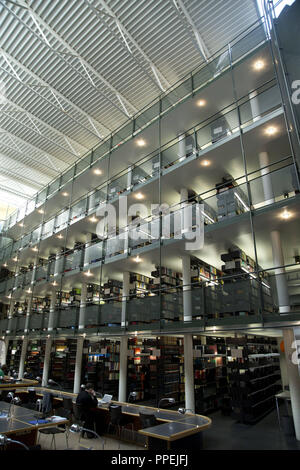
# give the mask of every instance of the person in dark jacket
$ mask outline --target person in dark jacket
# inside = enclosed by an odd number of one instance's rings
[[[83,427],[87,429],[94,430],[95,417],[95,413],[94,409],[97,407],[98,403],[95,392],[93,388],[93,384],[87,382],[86,388],[79,393],[76,400],[76,404],[79,405],[80,409],[81,420],[83,423]],[[87,433],[87,438],[92,438],[95,436],[91,433]]]

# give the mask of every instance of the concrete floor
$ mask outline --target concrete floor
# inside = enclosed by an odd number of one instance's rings
[[[255,425],[248,425],[237,423],[231,416],[223,416],[221,412],[217,412],[210,415],[213,424],[210,429],[204,431],[204,450],[300,450],[300,443],[293,437],[288,437],[279,429],[276,410],[275,410]],[[69,448],[73,450],[102,450],[102,442],[98,439],[91,439],[81,438],[79,443],[79,434],[69,433]],[[105,450],[119,450],[119,441],[109,438],[105,438]],[[66,442],[64,433],[56,436],[56,450],[66,450]],[[43,450],[50,450],[51,436],[40,435],[39,444],[41,444]],[[144,451],[143,447],[121,442],[120,447],[120,451],[133,450]],[[281,412],[285,411],[281,407]]]

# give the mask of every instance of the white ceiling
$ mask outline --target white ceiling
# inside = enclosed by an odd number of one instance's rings
[[[256,21],[259,16],[255,0],[163,0],[0,0],[0,78],[4,91],[4,99],[0,100],[0,188],[15,193],[20,197],[31,196],[128,119],[128,115],[132,115],[158,96],[160,92],[172,85]]]

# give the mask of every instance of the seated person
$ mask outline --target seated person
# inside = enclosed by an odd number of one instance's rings
[[[76,399],[76,404],[80,406],[81,419],[83,423],[83,427],[87,429],[94,430],[95,414],[94,409],[98,406],[98,401],[96,397],[96,394],[93,388],[93,384],[87,382],[85,390],[81,390]],[[92,434],[87,432],[87,437],[90,438],[96,437]],[[83,434],[84,436],[84,431]]]

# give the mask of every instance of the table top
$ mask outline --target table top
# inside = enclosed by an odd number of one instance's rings
[[[14,406],[12,417],[8,419],[6,418],[0,418],[0,434],[8,435],[14,433],[24,431],[29,431],[34,429],[38,429],[52,426],[56,426],[59,424],[67,424],[68,420],[62,417],[61,420],[50,421],[50,420],[45,423],[39,423],[38,421],[42,414],[36,411],[27,409],[23,407],[18,406]],[[10,404],[4,402],[0,402],[0,410],[5,412],[9,410]]]
[[[291,398],[290,391],[286,391],[288,390],[284,391],[283,391],[275,395],[276,398],[289,399]]]
[[[39,381],[27,379],[23,379],[17,380],[19,379],[13,379],[8,376],[4,376],[4,380],[0,380],[0,391],[4,389],[4,390],[11,389],[33,386],[37,386]]]
[[[139,430],[139,433],[149,436],[171,441],[200,432],[211,426],[212,422],[210,418],[198,414],[186,413],[184,416],[175,410],[170,410],[160,409],[148,406],[122,402],[115,401],[111,401],[111,404],[121,405],[123,414],[138,417],[140,412],[143,413],[154,414],[157,420],[163,423],[152,427]],[[47,387],[35,387],[36,394],[50,393],[62,400],[63,397],[70,398],[75,402],[77,395],[73,393],[55,389],[51,389]],[[97,408],[108,412],[108,404],[101,404],[99,402]],[[29,389],[23,387],[23,390],[17,390],[20,391],[26,391]],[[98,402],[101,401],[99,397]]]

